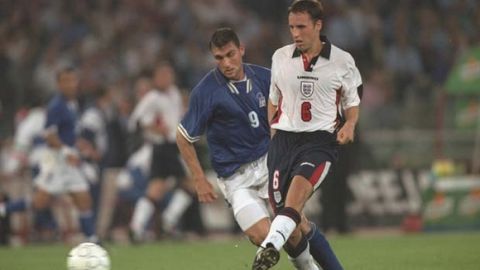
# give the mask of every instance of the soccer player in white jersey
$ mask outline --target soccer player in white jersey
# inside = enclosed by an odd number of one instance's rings
[[[137,200],[130,226],[132,240],[137,241],[143,240],[146,227],[154,213],[156,205],[164,196],[169,189],[166,180],[170,177],[174,177],[178,182],[178,187],[175,191],[169,204],[162,214],[163,229],[167,232],[172,232],[183,214],[193,201],[194,192],[191,180],[187,177],[179,158],[178,150],[175,142],[177,126],[183,114],[183,104],[180,92],[174,82],[175,78],[173,69],[169,63],[159,63],[155,68],[153,74],[153,81],[154,89],[145,94],[134,110],[129,121],[130,127],[138,125],[143,129],[145,139],[153,144],[153,150],[150,171],[150,181],[145,195]]]
[[[266,164],[266,156],[270,139],[270,130],[267,117],[267,102],[271,72],[266,68],[246,63],[242,60],[245,50],[234,31],[229,28],[218,28],[210,39],[210,50],[217,64],[197,85],[192,91],[188,111],[179,125],[177,135],[177,144],[182,155],[193,175],[199,200],[205,203],[212,202],[218,197],[211,184],[207,179],[198,159],[193,143],[199,140],[201,135],[206,134],[212,165],[218,177],[216,182],[233,212],[236,221],[252,243],[258,246],[266,236],[270,225],[270,218],[267,206],[268,171]],[[292,261],[296,269],[309,270],[318,269],[308,256],[306,259],[292,256]],[[304,232],[313,235],[316,229],[308,227]]]
[[[269,104],[269,115],[273,136],[268,154],[269,182],[269,196],[276,216],[272,223],[268,234],[256,255],[252,269],[257,270],[269,269],[278,262],[280,248],[292,249],[301,254],[308,250],[308,243],[301,231],[302,221],[302,213],[305,203],[325,178],[336,159],[338,144],[345,144],[353,141],[355,126],[358,120],[360,97],[362,83],[360,75],[350,54],[331,44],[324,36],[320,36],[323,22],[323,8],[320,2],[309,0],[301,0],[293,2],[288,11],[288,21],[291,35],[294,43],[278,49],[272,57],[272,74]],[[325,258],[329,262],[321,268],[329,270],[342,268],[325,239],[324,248],[328,253]],[[342,108],[345,112],[345,122],[340,126]]]

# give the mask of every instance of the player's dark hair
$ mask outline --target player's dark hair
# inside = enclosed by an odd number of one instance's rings
[[[59,80],[62,75],[66,73],[70,73],[75,72],[75,68],[71,66],[66,66],[68,67],[64,67],[60,69],[56,72],[56,77],[57,81]]]
[[[314,22],[318,20],[323,20],[324,11],[323,6],[320,1],[312,0],[297,0],[299,1],[294,1],[290,7],[288,9],[288,14],[293,13],[308,13]]]
[[[226,27],[222,28],[220,28],[216,30],[213,34],[209,43],[209,47],[210,51],[213,47],[220,48],[226,45],[230,42],[232,42],[238,47],[240,47],[240,42],[238,37],[234,30],[230,28]]]

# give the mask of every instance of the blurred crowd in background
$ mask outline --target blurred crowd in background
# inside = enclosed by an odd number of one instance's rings
[[[229,26],[235,29],[246,47],[245,61],[269,67],[273,50],[291,42],[287,22],[287,9],[291,0],[117,0],[49,1],[6,0],[0,2],[0,136],[4,146],[8,145],[17,125],[30,108],[41,106],[56,92],[55,73],[63,66],[73,66],[79,70],[81,98],[85,106],[94,99],[99,88],[108,91],[108,104],[104,109],[114,136],[110,137],[107,167],[124,167],[130,154],[127,127],[127,121],[138,99],[151,88],[149,80],[152,68],[159,62],[168,61],[176,71],[176,83],[187,97],[190,90],[215,63],[208,50],[208,42],[213,31],[220,26]],[[323,0],[326,13],[323,32],[332,43],[352,54],[363,77],[364,87],[360,124],[360,141],[374,140],[369,134],[410,129],[434,131],[437,127],[437,104],[443,92],[443,86],[456,60],[468,49],[480,45],[480,2],[475,0],[429,0],[425,1],[349,0]],[[391,164],[400,161],[389,151],[363,149],[361,155],[379,159],[376,163]],[[430,164],[432,160],[423,160],[418,166]],[[364,166],[374,166],[374,160]],[[385,155],[375,156],[375,151]],[[384,161],[385,156],[392,160]]]
[[[49,96],[55,90],[54,73],[59,66],[69,64],[79,68],[82,74],[81,89],[86,96],[100,86],[106,86],[115,93],[117,105],[123,113],[128,114],[128,108],[132,100],[135,82],[160,59],[171,61],[177,73],[177,83],[188,92],[212,65],[212,59],[208,52],[208,41],[213,30],[221,25],[228,25],[236,29],[247,48],[246,61],[269,67],[272,53],[277,47],[290,42],[285,12],[290,1],[266,0],[262,1],[182,0],[162,0],[32,1],[15,1],[2,1],[0,8],[0,81],[2,108],[2,138],[9,136],[13,130],[12,116],[18,109],[31,103],[33,98]],[[480,43],[480,10],[478,1],[468,0],[393,1],[379,0],[343,1],[324,1],[326,16],[323,33],[335,44],[352,53],[363,75],[366,89],[362,108],[365,114],[361,124],[368,128],[401,128],[406,125],[433,128],[434,121],[427,116],[420,118],[408,115],[431,110],[432,101],[444,82],[455,60],[468,48]]]

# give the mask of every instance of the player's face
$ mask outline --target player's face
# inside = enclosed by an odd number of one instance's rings
[[[78,89],[79,81],[76,73],[72,71],[73,72],[64,72],[60,74],[57,80],[58,87],[61,92],[66,96],[70,98],[74,98],[76,96]]]
[[[320,31],[322,27],[322,22],[318,19],[315,23],[307,12],[300,12],[298,13],[290,13],[288,17],[290,32],[293,40],[296,46],[300,51],[304,52],[308,52],[313,47],[316,42],[320,42],[319,39]]]
[[[243,62],[242,58],[245,51],[243,46],[237,47],[234,42],[229,42],[224,46],[220,48],[216,47],[212,47],[211,51],[214,57],[218,67],[224,76],[231,80],[240,80],[244,78]]]
[[[174,83],[175,78],[174,71],[172,67],[167,65],[162,65],[164,66],[157,67],[155,71],[154,72],[154,76],[153,80],[156,88],[160,90],[165,90]]]

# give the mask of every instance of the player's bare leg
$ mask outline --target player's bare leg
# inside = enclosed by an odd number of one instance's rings
[[[268,233],[269,229],[271,223],[269,218],[267,217],[260,220],[256,223],[246,230],[244,232],[247,236],[251,242],[257,246],[259,246],[266,237]]]
[[[312,260],[308,250],[308,242],[304,243],[305,239],[298,225],[300,224],[302,219],[300,214],[306,202],[313,192],[313,187],[305,177],[297,175],[293,179],[290,186],[285,203],[285,207],[278,214],[272,222],[269,233],[261,245],[262,249],[256,255],[252,269],[255,270],[262,270],[269,269],[277,263],[279,259],[279,250],[288,242],[286,250],[298,256],[292,256],[306,262],[299,262],[299,265],[303,265],[312,269],[317,269]],[[299,244],[305,245],[299,248]],[[301,248],[300,252],[295,249]]]
[[[33,197],[32,201],[32,205],[35,210],[42,210],[46,208],[50,205],[51,197],[51,195],[47,192],[41,189],[37,189],[34,194]]]

